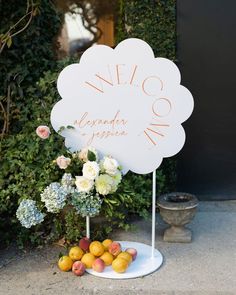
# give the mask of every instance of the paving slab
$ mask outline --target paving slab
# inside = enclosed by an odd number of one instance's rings
[[[94,294],[131,295],[135,294],[150,295],[186,295],[190,294],[197,295],[236,295],[236,201],[224,201],[222,202],[200,202],[198,213],[189,227],[193,232],[193,241],[189,244],[171,243],[163,242],[163,233],[166,226],[159,218],[157,213],[156,240],[156,248],[164,255],[164,262],[160,269],[152,274],[138,279],[122,280],[114,280],[99,278],[86,274],[82,277],[77,277],[72,274],[59,271],[57,267],[57,257],[62,248],[54,246],[49,246],[42,249],[36,249],[26,253],[20,252],[14,247],[0,252],[0,294],[14,295],[18,294],[31,295],[72,295],[76,294],[87,295]],[[134,222],[136,230],[131,232],[117,231],[112,238],[116,240],[125,240],[141,242],[151,245],[151,221],[138,220]]]

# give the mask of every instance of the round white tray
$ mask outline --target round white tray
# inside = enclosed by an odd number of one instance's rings
[[[136,260],[131,263],[125,273],[117,273],[113,270],[111,266],[107,266],[104,271],[100,273],[95,271],[92,269],[86,269],[86,272],[95,276],[112,279],[127,279],[141,277],[152,273],[158,269],[162,264],[163,260],[163,256],[159,251],[155,249],[153,259],[151,256],[151,246],[142,243],[125,241],[119,241],[122,247],[123,252],[127,248],[135,248],[138,254]]]

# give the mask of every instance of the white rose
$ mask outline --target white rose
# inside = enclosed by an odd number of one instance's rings
[[[100,168],[99,170],[99,164],[98,166],[97,162],[93,161],[90,161],[86,162],[83,166],[83,171],[82,169],[83,175],[84,177],[90,180],[93,180],[98,176],[99,172]]]
[[[64,169],[65,169],[70,165],[71,161],[71,159],[69,158],[67,158],[62,155],[63,156],[59,156],[56,160],[56,162],[59,167],[59,168]]]
[[[119,165],[117,161],[113,158],[109,156],[110,157],[104,157],[102,163],[103,168],[107,174],[111,175],[115,175],[117,174]]]
[[[86,192],[86,193],[90,191],[92,188],[94,184],[93,180],[90,180],[82,176],[76,176],[76,179],[75,184],[79,192]]]
[[[88,160],[88,151],[89,151],[93,152],[96,158],[95,160],[98,160],[98,154],[96,150],[92,147],[85,147],[87,148],[83,148],[79,153],[79,159],[83,161],[83,162],[87,162]]]

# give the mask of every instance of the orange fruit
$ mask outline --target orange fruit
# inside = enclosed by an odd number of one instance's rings
[[[84,254],[81,260],[81,262],[83,262],[86,268],[92,268],[92,265],[94,261],[96,258],[92,253],[87,253],[85,254]]]
[[[60,270],[64,271],[68,271],[72,269],[73,262],[71,258],[68,256],[63,256],[59,259],[58,264],[58,266]]]
[[[110,239],[105,239],[102,243],[104,247],[105,251],[107,251],[109,246],[113,241]]]
[[[106,266],[107,266],[111,265],[114,258],[112,254],[106,251],[107,252],[102,253],[104,254],[100,256],[100,260],[101,258],[104,262]]]
[[[104,252],[104,247],[102,243],[98,241],[94,241],[90,244],[89,248],[90,252],[91,253],[95,256],[97,257],[101,256]]]
[[[128,267],[128,261],[125,259],[120,257],[120,258],[117,257],[114,261],[113,259],[112,266],[113,270],[116,272],[121,273],[125,272]]]
[[[84,253],[82,249],[80,247],[76,246],[75,246],[71,248],[69,252],[69,256],[73,261],[77,261],[81,259]]]
[[[116,257],[118,258],[122,258],[126,260],[127,260],[127,261],[129,265],[132,261],[132,255],[130,253],[126,252],[122,252]]]

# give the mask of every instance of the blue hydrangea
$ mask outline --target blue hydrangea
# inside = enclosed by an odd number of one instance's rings
[[[45,207],[46,207],[48,212],[55,213],[57,213],[65,206],[68,193],[67,189],[60,185],[60,183],[55,182],[53,183],[52,183],[48,186],[45,189],[41,194],[41,201],[45,203]]]
[[[72,204],[75,208],[78,214],[82,216],[83,217],[90,216],[88,217],[93,217],[99,214],[101,208],[102,202],[102,201],[98,194],[94,195],[87,193],[75,191],[74,195],[73,193],[72,195],[71,202]]]
[[[36,206],[36,202],[32,200],[28,199],[23,199],[25,200],[22,200],[16,212],[17,219],[20,221],[21,225],[27,228],[29,228],[42,222],[43,222],[45,216],[46,215],[41,212],[40,212]]]

